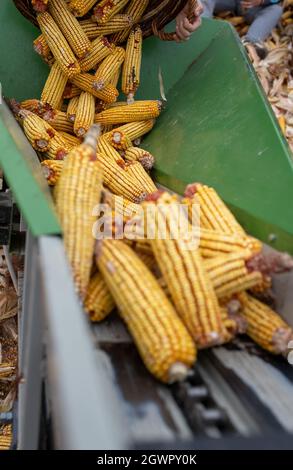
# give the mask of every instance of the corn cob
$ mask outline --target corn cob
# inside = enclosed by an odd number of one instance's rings
[[[132,250],[123,242],[116,240],[105,240],[100,243],[97,258],[97,263],[113,296],[116,303],[119,307],[121,316],[131,333],[144,363],[151,373],[164,382],[171,383],[185,378],[188,373],[188,369],[194,362],[196,358],[196,352],[191,338],[154,277],[148,269]]]
[[[206,258],[211,258],[234,252],[238,252],[240,250],[246,250],[247,254],[247,259],[251,258],[253,254],[251,247],[250,242],[247,237],[243,238],[242,236],[237,234],[229,235],[228,234],[214,231],[213,230],[205,229],[201,227],[199,233],[200,237],[199,242],[199,246],[201,255]],[[196,211],[197,209],[196,205],[195,207]]]
[[[41,34],[34,40],[33,45],[34,49],[43,59],[47,64],[51,66],[53,64],[54,60],[53,54],[52,54],[47,42],[44,36]]]
[[[49,0],[31,0],[31,3],[33,7],[36,12],[41,12],[39,13],[46,11],[48,3]]]
[[[119,80],[121,72],[121,67],[119,67],[116,71],[111,77],[108,83],[115,87],[116,89],[118,86]]]
[[[69,3],[69,7],[73,14],[78,17],[82,17],[86,15],[97,2],[99,0],[70,0]]]
[[[154,157],[150,153],[146,151],[141,148],[132,146],[127,149],[123,154],[123,158],[127,161],[131,162],[132,161],[138,161],[143,167],[146,171],[150,171],[152,168],[154,164]]]
[[[76,111],[76,115],[74,123],[74,131],[77,136],[81,137],[87,132],[94,122],[95,112],[95,99],[93,95],[87,92],[83,92],[79,97],[78,106]]]
[[[131,16],[133,19],[134,24],[139,23],[149,3],[149,0],[132,0],[127,8],[125,13]],[[113,42],[117,44],[123,43],[128,37],[131,31],[131,27],[117,33],[113,36]]]
[[[249,250],[240,251],[224,255],[209,259],[204,261],[204,267],[209,276],[218,298],[225,298],[244,290],[250,286],[250,283],[255,284],[262,278],[262,275],[258,272],[253,273],[253,277],[248,271],[245,261],[249,254]]]
[[[52,66],[48,77],[41,95],[41,101],[49,104],[53,108],[57,109],[62,99],[62,96],[64,92],[67,81],[67,76],[64,74],[59,65],[56,61]]]
[[[107,38],[103,36],[96,38],[92,43],[92,47],[90,52],[84,59],[80,61],[80,67],[83,72],[87,72],[94,68],[106,57],[114,52],[115,45],[110,44]]]
[[[104,89],[105,85],[109,83],[112,77],[116,75],[117,71],[119,71],[120,67],[124,60],[125,52],[123,48],[117,47],[112,54],[108,55],[102,62],[99,66],[95,74],[95,81],[97,84],[98,89]]]
[[[107,103],[115,102],[117,98],[119,93],[118,93],[117,89],[110,85],[106,85],[102,90],[97,90],[96,87],[95,77],[87,73],[83,73],[76,76],[71,81],[82,90],[90,93],[97,98],[101,99]]]
[[[125,163],[121,158],[116,161],[107,155],[102,154],[104,153],[98,153],[97,156],[103,170],[104,183],[110,191],[117,195],[123,196],[130,201],[135,203],[139,203],[146,198],[146,193],[142,187],[125,171]]]
[[[80,96],[78,96],[73,98],[69,101],[68,106],[66,112],[67,118],[70,122],[74,122],[75,121],[76,113]]]
[[[188,185],[185,191],[185,196],[192,198],[195,194],[197,200],[200,205],[201,226],[206,229],[215,230],[223,233],[232,234],[239,234],[246,238],[246,233],[219,196],[214,189],[205,185],[199,184],[194,184]]]
[[[238,299],[233,299],[227,304],[221,306],[222,321],[225,327],[226,333],[225,341],[223,342],[228,342],[232,340],[237,334],[242,334],[246,333],[248,325],[246,320],[241,314],[241,304]]]
[[[48,150],[46,151],[45,155],[47,159],[62,160],[64,159],[73,147],[66,140],[62,135],[57,132],[56,132],[55,136],[51,139]]]
[[[235,271],[233,274],[234,278],[232,278],[232,275],[223,280],[223,284],[222,284],[215,288],[216,295],[220,299],[228,299],[235,294],[250,289],[255,286],[262,282],[262,276],[260,272],[255,272],[244,274],[242,270],[240,269]]]
[[[75,136],[72,135],[62,131],[58,133],[61,135],[62,135],[65,140],[72,148],[81,144],[81,140]]]
[[[116,14],[111,20],[104,24],[97,25],[97,23],[90,19],[81,21],[80,24],[84,32],[85,32],[89,39],[94,39],[99,36],[103,36],[112,34],[120,31],[133,25],[133,19],[129,15],[125,14]]]
[[[115,307],[115,303],[113,298],[102,275],[98,271],[90,280],[87,290],[84,307],[90,318],[94,322],[99,322],[103,320],[113,311]]]
[[[54,116],[49,122],[55,130],[63,132],[72,133],[73,131],[73,124],[67,118],[67,116],[65,112],[58,111]]]
[[[42,114],[43,119],[49,123],[55,130],[63,132],[72,133],[73,131],[73,123],[68,120],[67,117],[66,113],[58,110],[53,110],[51,109]]]
[[[23,110],[19,112],[21,118],[23,118],[23,128],[26,136],[35,150],[37,150],[40,152],[46,152],[49,148],[50,142],[55,135],[55,131],[48,123],[38,116],[26,110]]]
[[[178,221],[176,214],[178,210],[178,205],[170,195],[158,192],[157,205],[150,202],[144,203],[147,224],[151,224],[155,231],[154,238],[149,240],[160,269],[165,279],[176,310],[200,349],[222,343],[225,335],[225,329],[222,322],[220,308],[212,284],[204,267],[203,261],[197,249],[191,246],[186,238],[174,236],[172,227],[177,227]],[[165,237],[161,234],[161,229],[166,230]]]
[[[125,163],[118,152],[115,149],[109,142],[107,138],[106,139],[104,135],[99,139],[98,146],[98,152],[102,153],[103,154],[109,159],[113,160],[113,161],[118,163],[122,168],[125,168]]]
[[[262,274],[262,279],[260,283],[254,286],[250,289],[251,293],[256,294],[262,294],[271,289],[272,285],[272,279],[270,276]]]
[[[142,165],[137,161],[132,161],[134,162],[128,162],[125,169],[126,169],[127,173],[144,188],[147,193],[150,194],[157,191],[157,189],[153,181],[149,175],[144,169]]]
[[[125,150],[132,146],[132,141],[134,141],[141,137],[152,129],[155,121],[153,120],[147,120],[145,121],[137,121],[129,123],[114,129],[108,134],[106,136],[111,144],[116,148],[120,150]]]
[[[64,241],[65,247],[70,264],[72,268],[76,289],[83,300],[85,295],[90,276],[92,260],[95,242],[92,231],[95,218],[92,214],[94,208],[100,201],[102,179],[101,167],[96,160],[96,142],[100,132],[99,126],[93,126],[87,135],[83,144],[71,151],[64,162],[62,173],[55,188],[55,193],[56,208],[63,230]]]
[[[113,194],[109,191],[104,190],[103,195],[103,202],[109,205],[112,211],[119,216],[126,218],[130,218],[137,214],[140,214],[143,209],[139,204],[135,204],[124,197]]]
[[[47,181],[50,186],[55,186],[59,179],[63,168],[63,160],[45,160],[41,163],[42,167],[43,173]]]
[[[68,77],[72,77],[80,72],[80,67],[77,60],[74,55],[68,43],[57,25],[52,17],[49,13],[46,12],[38,15],[37,19],[41,30],[44,36],[53,55],[58,63],[64,74]]]
[[[103,24],[107,23],[110,20],[118,13],[122,10],[129,0],[101,0],[95,7],[93,11],[93,14],[92,19],[97,22]]]
[[[49,11],[56,23],[59,28],[68,42],[74,53],[78,58],[83,58],[90,50],[92,46],[90,41],[83,30],[79,23],[68,7],[64,0],[50,0],[49,7]]]
[[[63,95],[63,98],[66,99],[71,99],[80,95],[81,91],[78,87],[73,84],[69,82],[67,82]]]
[[[142,53],[142,31],[140,27],[136,26],[131,32],[127,42],[125,59],[123,67],[122,78],[122,90],[125,95],[130,98],[129,95],[134,96],[139,86],[140,82],[140,76]]]
[[[41,112],[44,106],[44,105],[40,100],[34,99],[29,99],[21,102],[20,105],[21,109],[23,109],[31,112],[40,116],[40,112]]]
[[[103,124],[112,124],[129,123],[135,121],[142,121],[152,119],[158,117],[160,113],[161,107],[160,101],[137,101],[132,104],[110,108],[96,115],[95,122]]]
[[[248,324],[247,333],[254,341],[264,349],[272,353],[277,354],[286,353],[289,341],[293,339],[293,332],[290,326],[286,324],[284,320],[279,315],[266,305],[246,293],[244,293],[238,296],[243,308],[242,313]]]

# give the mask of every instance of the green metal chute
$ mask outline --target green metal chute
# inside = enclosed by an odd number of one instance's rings
[[[137,98],[160,98],[158,74],[161,68],[167,100],[167,105],[153,130],[142,145],[156,156],[156,164],[154,174],[158,182],[178,192],[182,192],[186,184],[195,181],[200,181],[214,186],[249,232],[266,242],[271,241],[275,247],[293,252],[293,171],[290,151],[241,44],[232,27],[227,23],[220,21],[204,20],[201,28],[185,44],[164,43],[155,38],[147,39],[144,44],[142,85]],[[2,0],[0,12],[2,45],[8,45],[1,50],[0,75],[4,95],[20,100],[39,96],[48,72],[48,66],[33,52],[32,43],[39,31],[20,15],[10,0]],[[29,211],[29,200],[25,197],[29,187],[24,183],[21,187],[14,185],[18,196],[18,201],[30,227],[36,224],[36,219],[43,220],[38,211]],[[6,154],[15,155],[17,143],[0,139],[0,159],[2,164]],[[10,182],[17,176],[17,172],[11,164],[5,171]],[[37,228],[39,232],[48,233],[48,226],[44,223]],[[44,188],[36,182],[39,193],[43,198]],[[2,120],[0,132],[5,134],[6,125]],[[48,209],[53,217],[51,207],[48,202]]]

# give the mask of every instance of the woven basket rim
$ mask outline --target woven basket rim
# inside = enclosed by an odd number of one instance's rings
[[[151,0],[147,9],[144,15],[147,19],[140,22],[141,27],[145,38],[153,34],[152,23],[155,17],[156,24],[158,29],[162,29],[167,24],[173,20],[186,4],[188,0],[168,0],[168,3],[163,2],[163,0]],[[28,19],[34,25],[39,28],[39,26],[36,17],[36,13],[31,4],[31,0],[13,0],[16,7],[24,17]],[[152,17],[148,17],[151,11],[158,7],[162,3],[165,5],[164,8]]]

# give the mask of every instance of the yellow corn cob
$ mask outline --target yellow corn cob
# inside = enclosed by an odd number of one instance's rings
[[[115,15],[121,11],[129,0],[101,0],[95,7],[93,13],[92,19],[98,22],[99,23],[104,24],[111,20]]]
[[[177,227],[177,220],[176,213],[178,209],[178,205],[168,193],[158,194],[157,204],[149,203],[144,203],[146,214],[146,222],[155,228],[155,238],[149,240],[160,269],[165,279],[176,310],[200,349],[222,343],[225,335],[225,329],[222,322],[220,308],[212,284],[204,267],[204,263],[196,247],[192,247],[186,238],[173,236],[174,223]],[[166,230],[166,237],[161,233],[161,229]]]
[[[95,219],[93,215],[93,210],[100,200],[102,180],[102,176],[101,167],[96,160],[96,142],[100,132],[99,126],[93,126],[87,135],[83,144],[71,151],[64,162],[62,173],[55,188],[55,194],[56,208],[63,230],[63,234],[65,247],[70,264],[72,268],[76,289],[80,296],[84,298],[89,280],[90,276],[95,240],[92,234],[92,230]]]
[[[137,121],[129,123],[114,129],[108,134],[106,136],[111,144],[116,148],[120,150],[122,149],[125,150],[132,146],[132,142],[138,139],[150,131],[153,127],[155,120],[147,120],[145,121]]]
[[[121,158],[116,161],[112,158],[100,152],[97,156],[103,170],[104,183],[110,191],[117,195],[123,196],[130,201],[135,203],[139,203],[146,198],[146,194],[145,190],[125,171],[125,162]]]
[[[154,157],[150,153],[146,151],[141,148],[132,146],[127,149],[123,154],[123,158],[127,161],[138,161],[143,167],[146,171],[150,171],[152,168],[154,164]]]
[[[140,76],[142,53],[142,32],[140,27],[136,26],[131,32],[127,42],[125,60],[123,65],[122,78],[122,90],[125,95],[129,97],[129,95],[134,96],[139,86],[140,82]]]
[[[57,110],[62,98],[66,85],[67,81],[67,76],[64,74],[59,65],[56,61],[52,66],[41,95],[41,101],[48,104]]]
[[[129,219],[135,215],[141,213],[142,207],[138,204],[133,203],[124,197],[115,195],[108,191],[104,191],[104,195],[103,202],[109,205],[111,209],[117,216],[121,216],[125,219]]]
[[[94,122],[95,112],[95,99],[93,95],[87,92],[83,92],[79,97],[78,106],[76,111],[76,115],[74,123],[74,131],[77,136],[81,137],[87,132]]]
[[[79,73],[80,73],[80,67],[77,60],[74,55],[68,43],[57,25],[52,17],[49,13],[45,12],[46,13],[39,14],[37,18],[40,28],[46,40],[53,55],[61,68],[63,72],[67,77],[71,77]]]
[[[286,324],[284,320],[279,315],[266,305],[246,293],[244,293],[238,296],[243,308],[242,313],[248,324],[247,333],[254,341],[264,349],[272,353],[277,354],[286,353],[289,341],[293,339],[293,332],[290,326]]]
[[[242,268],[244,269],[244,274],[247,274],[248,271],[246,265],[246,261],[250,255],[249,250],[240,250],[228,254],[224,254],[211,258],[204,260],[204,264],[205,268],[212,276],[213,280],[219,276],[225,276],[225,274],[229,274],[233,269]]]
[[[133,19],[129,15],[125,14],[116,14],[111,20],[104,24],[97,25],[97,23],[90,19],[80,21],[80,24],[84,32],[85,32],[89,39],[94,39],[98,37],[112,34],[120,31],[133,25]]]
[[[75,136],[72,135],[62,131],[58,133],[61,135],[62,135],[65,140],[72,148],[81,144],[81,143],[80,139]]]
[[[20,112],[20,116],[23,117],[23,128],[25,133],[27,137],[34,149],[43,152],[47,151],[49,147],[50,142],[55,135],[55,131],[48,123],[38,116],[28,111],[24,110]]]
[[[89,39],[86,35],[79,23],[68,7],[64,0],[50,0],[49,7],[49,11],[56,23],[67,40],[74,53],[78,58],[82,58],[90,51],[91,47],[91,43]]]
[[[101,90],[97,90],[96,87],[95,77],[87,73],[83,73],[76,76],[71,81],[82,90],[90,93],[97,98],[101,99],[107,103],[115,102],[119,94],[116,88],[111,85],[107,85]]]
[[[63,168],[63,160],[45,160],[41,163],[42,167],[43,173],[47,181],[50,186],[55,186],[59,179]]]
[[[53,55],[44,36],[42,34],[36,38],[33,43],[34,50],[40,55],[47,64],[51,66],[52,65],[54,60]]]
[[[221,306],[222,321],[225,327],[226,333],[224,341],[226,343],[230,341],[238,334],[242,334],[246,333],[247,329],[247,322],[245,318],[240,314],[241,306],[240,302],[234,298],[230,303]],[[235,303],[236,305],[236,310],[237,311],[233,312],[234,308],[229,306]]]
[[[205,269],[208,274],[216,293],[219,298],[225,298],[245,289],[247,282],[252,282],[254,283],[259,281],[259,274],[258,272],[256,278],[249,275],[245,262],[249,254],[248,250],[239,251],[209,259],[204,261],[204,265]]]
[[[117,88],[120,76],[121,71],[121,67],[119,67],[116,71],[111,77],[108,83],[115,87],[116,88]]]
[[[90,280],[87,290],[84,307],[90,318],[94,322],[99,322],[103,320],[112,312],[115,307],[115,303],[113,298],[102,275],[98,271]]]
[[[92,47],[90,52],[80,63],[81,71],[86,72],[96,67],[104,58],[113,53],[116,47],[112,44],[110,44],[107,38],[103,36],[96,38],[92,43]]]
[[[113,107],[101,112],[102,113],[97,114],[95,119],[97,123],[106,124],[112,124],[129,123],[135,121],[142,121],[155,118],[159,116],[161,109],[161,102],[153,100],[154,101],[137,101],[134,103],[122,106]]]
[[[69,82],[67,82],[63,95],[63,98],[66,99],[71,99],[80,95],[81,91],[78,87],[73,84]]]
[[[200,235],[199,244],[200,251],[202,256],[206,258],[211,258],[234,252],[238,252],[240,250],[246,250],[247,254],[247,259],[251,258],[254,253],[251,249],[251,245],[249,239],[237,234],[230,235],[225,233],[218,232],[200,227],[199,237]],[[196,211],[198,206],[195,206]]]
[[[233,295],[240,292],[250,289],[256,285],[262,282],[262,277],[261,273],[257,271],[247,274],[243,274],[243,272],[240,268],[239,271],[235,270],[234,274],[234,278],[227,277],[227,283],[224,279],[224,283],[215,289],[216,294],[219,299],[224,299],[229,298]]]
[[[46,11],[48,3],[49,0],[31,0],[31,3],[35,11],[39,12],[43,12]]]
[[[113,147],[109,142],[107,138],[106,139],[104,135],[99,139],[98,146],[98,152],[104,154],[107,158],[119,163],[121,167],[125,168],[125,163],[118,152]]]
[[[186,196],[191,196],[195,195],[200,207],[201,226],[206,229],[215,230],[223,233],[232,234],[238,233],[246,238],[246,233],[237,221],[234,216],[221,199],[213,188],[198,183],[187,186],[185,193]]]
[[[51,139],[48,150],[46,151],[45,155],[47,159],[62,160],[63,160],[73,147],[68,142],[62,135],[57,132],[56,132],[55,136]]]
[[[70,0],[69,3],[69,7],[73,14],[78,17],[82,17],[86,15],[97,2],[97,0]]]
[[[270,276],[262,274],[262,279],[260,283],[254,286],[250,289],[253,294],[259,294],[264,293],[272,287],[272,279]]]
[[[127,134],[123,133],[118,130],[114,129],[105,133],[104,136],[113,147],[118,150],[122,150],[130,148],[132,145],[132,143]],[[107,126],[106,124],[105,127]]]
[[[103,89],[107,83],[109,83],[112,77],[119,71],[120,67],[124,60],[125,54],[125,50],[120,47],[116,47],[112,54],[108,55],[102,62],[99,66],[95,74],[95,80],[98,89]]]
[[[78,96],[73,98],[69,101],[68,106],[66,112],[67,118],[70,122],[74,122],[75,121],[76,113],[80,96]]]
[[[73,131],[73,123],[68,120],[65,112],[53,110],[53,112],[49,113],[49,112],[44,114],[43,117],[55,130],[68,133],[72,133]]]
[[[144,169],[142,165],[137,161],[131,161],[133,162],[128,162],[125,169],[126,169],[127,173],[144,188],[147,193],[150,194],[157,191],[157,189],[153,181],[149,175]]]
[[[68,133],[72,133],[73,131],[73,124],[67,118],[67,116],[65,112],[61,112],[56,113],[54,117],[51,121],[49,121],[53,128],[59,131],[67,132]]]
[[[131,16],[133,19],[134,24],[139,23],[149,3],[149,0],[131,0],[128,7],[127,8],[125,13]],[[117,33],[113,36],[113,42],[117,44],[123,43],[128,37],[131,31],[131,27]]]
[[[133,337],[143,361],[151,373],[164,382],[171,383],[185,378],[188,373],[188,369],[194,362],[196,358],[196,352],[191,338],[154,277],[148,269],[132,250],[123,242],[116,240],[105,240],[99,244],[97,263],[113,296],[116,303],[119,307],[120,314]]]
[[[39,100],[35,99],[29,99],[21,102],[20,105],[21,109],[23,109],[31,112],[35,114],[40,115],[40,109],[41,111],[43,107],[43,103]]]

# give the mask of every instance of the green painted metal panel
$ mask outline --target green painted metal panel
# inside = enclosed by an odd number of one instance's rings
[[[172,43],[162,45],[155,39],[150,40],[145,48],[146,56],[144,67],[151,79],[145,83],[145,95],[158,97],[158,66],[162,61],[162,71],[167,93],[167,104],[154,129],[144,142],[144,147],[153,152],[157,160],[154,174],[159,182],[175,191],[182,192],[186,184],[195,181],[201,181],[214,186],[233,210],[243,224],[251,233],[267,242],[274,236],[274,246],[293,252],[293,165],[290,151],[238,38],[231,27],[225,22],[206,21],[187,44],[179,46]]]
[[[48,67],[33,50],[33,41],[41,32],[36,28],[18,12],[12,0],[0,0],[0,17],[1,27],[0,31],[1,49],[0,72],[0,77],[3,93],[8,97],[13,97],[20,100],[39,96],[48,74]]]
[[[52,199],[46,181],[41,172],[40,166],[37,156],[11,113],[5,103],[0,105],[0,165],[4,172],[7,181],[21,210],[23,215],[30,230],[34,236],[54,234],[60,234],[61,230],[55,213]]]

